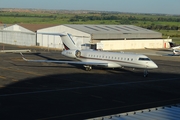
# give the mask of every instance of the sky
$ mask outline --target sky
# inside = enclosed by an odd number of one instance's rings
[[[180,0],[0,0],[0,8],[26,8],[45,9],[51,9],[51,10],[55,9],[60,10],[88,10],[107,11],[127,12],[136,13],[152,13],[171,14],[176,14],[180,15],[180,9],[179,4],[180,6]]]

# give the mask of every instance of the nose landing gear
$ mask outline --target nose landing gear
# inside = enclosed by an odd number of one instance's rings
[[[144,77],[147,77],[148,75],[148,70],[146,68],[144,71]]]

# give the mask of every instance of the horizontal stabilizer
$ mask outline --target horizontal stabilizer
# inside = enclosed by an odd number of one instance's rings
[[[66,33],[48,33],[38,32],[37,34],[52,35],[62,36],[66,36],[68,34]]]

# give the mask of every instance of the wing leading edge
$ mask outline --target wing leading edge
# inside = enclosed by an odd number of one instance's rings
[[[74,64],[89,65],[99,66],[103,66],[107,67],[108,65],[108,63],[96,62],[88,62],[74,61],[66,61],[52,60],[34,60],[26,59],[22,53],[20,53],[23,59],[24,60],[30,62],[39,62],[54,63],[69,64]]]

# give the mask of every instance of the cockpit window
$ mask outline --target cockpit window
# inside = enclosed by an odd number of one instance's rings
[[[139,60],[144,61],[150,61],[150,59],[148,58],[139,58]]]

